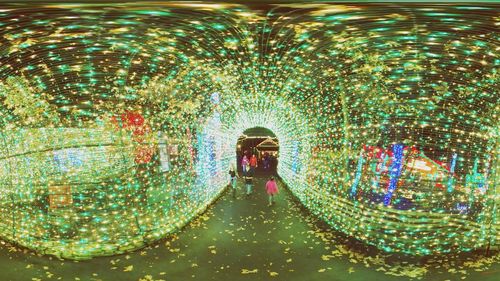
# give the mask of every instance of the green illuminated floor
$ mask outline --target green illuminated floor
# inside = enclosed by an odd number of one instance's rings
[[[0,247],[0,280],[270,280],[441,280],[498,280],[500,269],[498,262],[488,268],[488,264],[499,257],[489,259],[467,256],[459,258],[450,257],[446,263],[440,257],[424,265],[421,260],[387,255],[359,245],[339,235],[327,231],[298,205],[287,192],[282,192],[276,205],[270,208],[266,206],[266,195],[263,189],[265,178],[258,178],[254,195],[248,199],[241,196],[234,201],[227,193],[205,214],[177,235],[150,247],[130,254],[81,262],[64,261],[36,255],[6,246]],[[461,264],[467,259],[476,260],[469,264]]]

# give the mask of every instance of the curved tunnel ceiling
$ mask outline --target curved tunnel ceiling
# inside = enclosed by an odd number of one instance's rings
[[[471,250],[485,245],[496,235],[484,227],[497,223],[494,215],[498,140],[498,5],[398,5],[390,4],[364,5],[291,4],[271,5],[259,10],[236,4],[171,3],[167,4],[63,5],[5,5],[0,8],[0,124],[3,145],[0,151],[0,236],[41,252],[72,258],[84,258],[128,251],[175,231],[210,204],[224,188],[227,168],[233,160],[237,138],[248,128],[263,127],[273,131],[280,141],[280,165],[277,172],[303,204],[335,228],[382,249],[419,255]]]
[[[250,128],[246,130],[243,132],[244,136],[257,137],[270,137],[274,138],[276,137],[274,133],[270,130],[266,128],[262,127],[253,127],[255,128]]]

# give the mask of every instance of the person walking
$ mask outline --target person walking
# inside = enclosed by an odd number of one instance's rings
[[[257,166],[257,158],[255,154],[254,153],[251,157],[249,162],[250,166],[250,170],[253,174],[254,173]]]
[[[269,153],[267,151],[264,156],[263,161],[264,170],[268,170],[269,169],[270,161]]]
[[[234,166],[234,164],[231,164],[229,171],[230,179],[230,184],[232,191],[233,198],[236,198],[237,184],[237,178],[238,176],[236,170]]]
[[[248,158],[246,154],[245,153],[242,159],[242,163],[241,161],[243,175],[246,175],[247,169],[248,166],[249,168],[249,163],[250,163]]]
[[[267,181],[266,186],[266,191],[269,197],[269,206],[270,206],[275,203],[274,198],[274,197],[278,192],[278,188],[275,180],[273,176]]]
[[[246,188],[246,196],[249,197],[252,192],[253,177],[253,173],[251,172],[249,164],[248,166],[247,164],[246,169],[247,169],[245,174],[244,176]]]

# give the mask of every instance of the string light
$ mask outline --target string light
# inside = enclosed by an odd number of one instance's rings
[[[153,7],[149,4],[106,5],[50,4],[37,9],[20,5],[6,5],[0,11],[0,237],[38,251],[73,259],[121,253],[142,247],[181,228],[216,199],[227,184],[227,170],[236,160],[235,150],[238,138],[249,128],[262,127],[272,130],[280,144],[278,174],[300,201],[336,229],[386,251],[423,255],[470,250],[483,247],[496,238],[496,193],[498,138],[498,42],[494,30],[498,23],[495,6],[454,5],[369,6],[316,4],[304,10],[293,4],[277,4],[266,14],[235,4],[168,3]]]

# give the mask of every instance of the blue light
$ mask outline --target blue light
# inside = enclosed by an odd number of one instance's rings
[[[453,190],[453,184],[454,180],[453,177],[456,164],[457,157],[457,153],[454,153],[452,157],[452,159],[450,165],[450,174],[448,180],[447,186],[447,190],[448,192],[452,192]]]
[[[210,101],[214,104],[216,105],[219,104],[220,100],[220,96],[218,92],[215,92],[211,94]]]
[[[364,162],[363,153],[361,152],[359,156],[358,161],[356,173],[355,178],[353,184],[351,188],[351,196],[355,197],[357,187],[361,178],[363,164]]]
[[[216,156],[215,139],[212,135],[211,137],[209,137],[207,146],[208,148],[208,155],[210,176],[214,177],[215,176],[217,171],[216,162],[217,161]]]
[[[457,153],[454,153],[452,157],[452,161],[450,165],[450,173],[452,173],[453,174],[455,169],[457,157]]]
[[[394,144],[393,147],[393,157],[391,166],[390,171],[390,180],[387,192],[384,198],[384,206],[388,206],[391,202],[392,195],[395,190],[396,189],[398,180],[401,173],[401,169],[403,161],[403,151],[404,145],[402,144]]]
[[[298,141],[294,141],[293,143],[292,154],[292,171],[296,173],[298,173],[300,169],[300,165],[299,160],[300,162],[299,155],[299,143]]]

